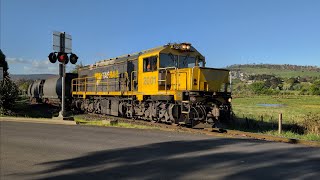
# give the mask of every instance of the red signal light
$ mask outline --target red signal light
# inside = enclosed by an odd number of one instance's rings
[[[58,53],[58,60],[60,63],[64,63],[67,64],[69,60],[67,54],[65,53]]]

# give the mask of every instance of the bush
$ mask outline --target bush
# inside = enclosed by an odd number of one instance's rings
[[[17,86],[13,81],[12,82],[8,76],[1,81],[0,82],[0,114],[7,114],[8,110],[12,108],[13,107],[15,102],[18,97],[18,95],[19,91]]]
[[[304,116],[304,120],[303,125],[305,129],[306,129],[308,133],[312,133],[315,134],[320,135],[320,115],[318,114],[314,114],[310,113]]]
[[[266,89],[265,84],[264,82],[255,82],[253,83],[249,86],[249,87],[253,93],[258,94],[264,94]]]
[[[310,89],[310,93],[313,95],[320,95],[320,80],[318,80],[314,82],[315,83],[311,85]]]

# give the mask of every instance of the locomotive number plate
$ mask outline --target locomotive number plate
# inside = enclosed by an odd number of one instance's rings
[[[142,84],[147,85],[151,85],[156,84],[156,77],[154,76],[147,76],[149,77],[144,77],[144,82],[143,80],[144,83]]]

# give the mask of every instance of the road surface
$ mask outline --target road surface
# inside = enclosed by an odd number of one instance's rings
[[[320,179],[320,148],[314,148],[297,145],[238,138],[226,138],[171,132],[165,132],[157,130],[147,130],[63,125],[27,123],[23,122],[0,122],[1,129],[1,164],[0,168],[1,180],[12,179],[113,179],[271,179]]]

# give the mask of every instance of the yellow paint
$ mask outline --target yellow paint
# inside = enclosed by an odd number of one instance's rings
[[[95,73],[94,75],[96,79],[96,83],[97,85],[101,83],[100,82],[102,79],[102,73]]]

